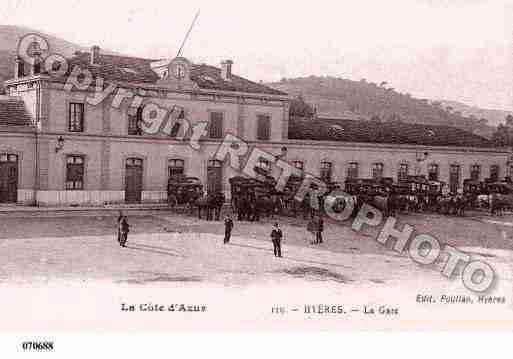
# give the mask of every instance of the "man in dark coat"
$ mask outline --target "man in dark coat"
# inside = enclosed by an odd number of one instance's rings
[[[272,230],[271,235],[270,234],[273,243],[274,251],[274,255],[277,257],[282,257],[281,250],[281,241],[283,237],[282,231],[279,227],[278,223],[275,223]]]
[[[317,227],[316,240],[316,244],[320,244],[323,243],[322,233],[324,228],[324,223],[323,219],[321,215],[319,215],[317,219]]]
[[[127,238],[129,230],[129,225],[126,217],[124,215],[122,219],[121,218],[119,229],[120,227],[120,244],[122,247],[126,247]]]
[[[120,226],[121,222],[124,217],[123,212],[121,211],[119,211],[119,215],[117,219],[117,239],[118,243],[121,243],[121,235]]]
[[[230,214],[227,214],[227,215],[224,221],[225,227],[225,231],[224,244],[225,244],[229,243],[231,235],[231,234],[234,224]]]

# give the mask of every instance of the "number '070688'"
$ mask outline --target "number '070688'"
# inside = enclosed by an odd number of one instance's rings
[[[23,350],[34,351],[50,351],[54,349],[54,343],[49,341],[50,342],[41,342],[27,341],[22,343],[22,346]]]

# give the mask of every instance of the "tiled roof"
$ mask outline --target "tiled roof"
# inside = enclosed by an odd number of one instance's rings
[[[191,71],[191,80],[197,83],[200,88],[207,89],[212,89],[226,91],[231,91],[251,93],[258,93],[276,95],[287,95],[286,93],[269,87],[265,85],[253,82],[238,76],[232,74],[229,81],[222,80],[221,69],[216,67],[204,64],[198,65],[194,64]]]
[[[21,99],[5,97],[0,97],[0,126],[32,126],[31,118],[26,108],[24,103]]]
[[[495,147],[493,143],[485,138],[457,128],[446,126],[435,126],[419,124],[413,124],[398,122],[382,122],[336,119],[314,119],[295,117],[291,117],[289,123],[289,139],[304,140],[331,141],[392,144],[403,144],[437,146],[485,147]]]
[[[92,73],[93,77],[101,77],[106,81],[116,82],[155,83],[159,78],[157,74],[152,70],[150,64],[156,60],[101,54],[98,59],[98,65],[90,65],[90,54],[86,52],[77,52],[75,57],[69,60],[69,70],[71,71],[76,64],[83,70],[87,69]]]
[[[91,71],[93,77],[101,77],[106,81],[118,82],[148,83],[155,84],[160,77],[151,69],[151,63],[159,60],[101,54],[99,56],[98,65],[90,65],[90,54],[86,52],[79,52],[70,61],[69,65],[70,72],[74,65],[78,65],[83,69]],[[271,88],[262,84],[256,83],[232,74],[229,81],[222,80],[221,69],[216,67],[204,64],[193,64],[191,71],[191,80],[195,82],[202,89],[206,89],[252,93],[279,95],[286,95],[286,93]]]

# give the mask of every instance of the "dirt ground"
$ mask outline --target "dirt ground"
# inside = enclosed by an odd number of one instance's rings
[[[362,232],[355,232],[350,226],[351,222],[326,221],[323,244],[311,246],[305,220],[285,217],[264,220],[260,222],[235,222],[231,247],[254,249],[243,255],[240,261],[230,264],[231,260],[217,257],[227,251],[222,246],[212,249],[213,253],[206,251],[208,241],[220,242],[225,230],[222,222],[207,222],[188,215],[158,211],[146,213],[128,213],[131,229],[128,249],[118,248],[116,240],[116,212],[109,215],[89,213],[72,216],[37,216],[18,218],[0,218],[0,241],[1,255],[0,278],[40,276],[47,272],[47,279],[77,275],[85,280],[89,276],[107,278],[119,269],[127,266],[126,259],[132,265],[143,259],[144,265],[151,266],[148,260],[150,253],[160,263],[174,256],[186,257],[193,267],[208,260],[213,260],[209,275],[219,274],[224,266],[236,266],[248,262],[244,256],[255,256],[255,269],[248,268],[249,273],[258,272],[259,258],[272,257],[269,234],[273,222],[278,221],[284,230],[284,250],[292,248],[303,253],[325,252],[336,266],[354,266],[360,256],[380,256],[378,262],[386,263],[398,258],[407,259],[406,255],[401,256],[390,249],[393,242],[386,247],[376,241],[378,229],[366,226]],[[415,229],[414,233],[428,233],[438,238],[440,242],[452,245],[468,253],[506,263],[512,259],[513,239],[513,216],[491,217],[480,214],[463,217],[442,216],[435,214],[414,214],[399,217],[399,225],[408,224]],[[173,271],[172,264],[169,269],[161,265],[161,270],[174,276],[182,275],[180,270]],[[317,261],[321,271],[330,265]],[[339,264],[337,254],[347,254],[343,258]],[[419,267],[408,261],[407,267]],[[390,264],[391,273],[397,268]],[[368,279],[376,281],[387,279]],[[189,253],[177,254],[182,251]]]
[[[415,299],[418,294],[470,294],[458,278],[450,280],[442,276],[437,265],[424,266],[416,264],[405,254],[399,254],[375,241],[377,230],[368,227],[361,234],[351,230],[350,224],[328,221],[325,225],[324,244],[310,245],[305,220],[288,218],[267,219],[259,223],[235,222],[231,244],[222,244],[224,229],[222,222],[208,222],[191,216],[161,211],[128,213],[131,229],[127,248],[121,248],[116,241],[116,213],[109,214],[88,212],[72,216],[31,216],[12,218],[0,217],[0,285],[7,294],[0,298],[0,308],[18,308],[20,301],[30,308],[32,314],[50,306],[53,314],[55,305],[75,311],[78,302],[87,303],[88,311],[78,313],[77,322],[87,321],[90,316],[97,318],[99,308],[109,308],[117,313],[120,302],[143,300],[149,298],[195,298],[224,307],[228,304],[240,310],[240,315],[247,316],[247,307],[256,306],[255,321],[267,320],[272,305],[295,302],[300,307],[306,303],[326,303],[343,300],[351,305],[358,303],[396,303],[416,314],[419,309]],[[477,213],[463,218],[421,214],[400,217],[400,222],[412,225],[417,233],[429,233],[440,240],[491,264],[499,278],[492,294],[504,296],[507,301],[501,309],[512,313],[513,216],[491,217]],[[285,258],[274,258],[269,234],[274,220],[281,223],[284,234],[283,250]],[[24,315],[27,323],[33,324],[30,314],[6,310],[3,314],[22,325]],[[424,320],[436,327],[440,323],[431,318],[429,308],[425,310]],[[49,314],[41,319],[42,329],[55,319]],[[481,309],[475,323],[490,316],[490,312]],[[45,292],[42,303],[34,304],[31,298],[39,298]],[[402,323],[408,328],[411,316],[405,316]],[[493,311],[504,320],[503,312],[494,307]],[[387,327],[390,322],[379,322],[379,328]],[[338,327],[342,324],[335,320],[328,325]],[[168,328],[170,322],[161,322],[162,328]],[[134,326],[148,325],[145,319]],[[71,319],[65,316],[60,319],[67,323]],[[323,329],[328,323],[317,323]],[[458,312],[451,308],[451,316]],[[362,326],[360,321],[351,325]]]

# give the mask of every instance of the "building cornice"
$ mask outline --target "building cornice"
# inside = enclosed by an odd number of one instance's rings
[[[383,144],[367,143],[345,142],[311,141],[288,140],[284,141],[244,141],[251,147],[257,146],[262,149],[269,148],[284,147],[302,149],[325,149],[329,150],[336,149],[356,150],[357,151],[362,149],[375,151],[392,150],[408,152],[414,152],[418,151],[443,153],[447,152],[458,153],[484,153],[502,155],[508,155],[511,153],[507,149],[497,148],[464,147],[448,146],[426,146],[402,144]],[[61,136],[75,140],[103,140],[108,139],[126,142],[142,143],[155,143],[179,145],[187,145],[189,138],[179,140],[161,136],[134,136],[120,135],[98,134],[79,134],[62,131],[39,132],[39,136]],[[223,140],[202,139],[198,142],[209,145],[217,145],[223,142]]]
[[[138,83],[115,81],[108,81],[104,83],[107,85],[112,83],[121,88],[128,89],[138,90],[160,93],[165,97],[169,94],[185,94],[193,96],[203,95],[212,96],[264,100],[288,102],[292,100],[292,96],[286,95],[277,95],[261,93],[254,93],[230,91],[226,91],[211,89],[194,89],[196,90],[170,88],[149,83]],[[36,82],[41,82],[63,84],[66,82],[63,78],[57,78],[46,75],[36,75],[34,76],[27,76],[22,78],[6,80],[4,83],[5,87]],[[96,92],[95,82],[93,82],[92,86],[85,90],[80,90],[87,92]]]

